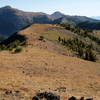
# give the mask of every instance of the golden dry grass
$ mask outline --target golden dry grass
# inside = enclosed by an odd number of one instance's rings
[[[91,62],[82,60],[74,57],[65,56],[58,52],[54,52],[55,48],[51,50],[47,49],[48,48],[52,48],[48,45],[51,45],[51,42],[47,45],[48,47],[46,48],[42,47],[45,46],[48,41],[43,43],[37,40],[36,39],[37,35],[41,35],[41,32],[48,29],[44,27],[54,27],[51,25],[44,25],[36,24],[32,26],[30,27],[32,28],[28,28],[20,32],[20,34],[26,35],[28,38],[28,43],[31,44],[24,48],[22,52],[17,54],[11,54],[10,52],[4,51],[0,52],[0,96],[1,96],[5,97],[4,92],[4,91],[9,90],[20,90],[22,94],[19,96],[18,94],[15,99],[14,96],[10,95],[7,99],[8,100],[31,100],[32,96],[34,96],[36,92],[45,91],[51,91],[60,95],[61,95],[62,100],[66,100],[69,96],[73,95],[79,97],[83,96],[96,98],[95,99],[95,100],[99,100],[100,98],[100,64],[98,63]],[[62,51],[62,48],[58,50]],[[25,96],[22,99],[21,96]],[[39,30],[36,29],[40,28],[39,29]]]

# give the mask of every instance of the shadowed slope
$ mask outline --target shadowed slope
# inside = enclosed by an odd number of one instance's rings
[[[26,41],[26,37],[22,35],[15,33],[7,39],[0,43],[2,45],[7,45],[16,41],[18,41],[22,42]]]

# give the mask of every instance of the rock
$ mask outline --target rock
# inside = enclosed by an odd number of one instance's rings
[[[5,93],[5,94],[9,95],[7,94],[12,94],[12,91],[11,90],[7,90]]]
[[[80,100],[84,100],[84,96],[83,98],[82,96]]]
[[[38,97],[42,99],[45,97],[45,93],[37,93],[37,97]]]
[[[48,100],[60,100],[60,96],[57,95],[50,92],[44,92],[42,93],[38,93],[36,96],[40,99],[46,98],[44,99]]]
[[[93,98],[89,98],[81,97],[81,99],[79,100],[93,100]]]
[[[21,92],[18,90],[16,90],[15,93],[17,93],[17,94]]]
[[[34,100],[38,100],[40,99],[36,96],[35,96],[31,99]]]
[[[77,98],[73,96],[68,99],[69,100],[77,100]]]
[[[45,92],[45,98],[48,100],[60,100],[60,96],[57,95],[50,92]]]

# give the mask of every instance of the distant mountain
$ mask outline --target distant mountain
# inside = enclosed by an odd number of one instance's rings
[[[7,7],[0,8],[0,33],[5,34],[11,34],[28,25],[34,22],[47,23],[49,23],[49,20],[48,15],[47,15],[43,13],[36,13],[26,12],[12,8],[9,6],[5,6]]]
[[[50,24],[57,24],[62,22],[71,24],[76,25],[80,23],[81,22],[87,21],[92,22],[96,22],[97,20],[83,16],[72,16],[66,15],[60,12],[56,12],[50,15],[40,12],[27,12],[16,9],[9,6],[5,6],[5,7],[0,8],[0,32],[3,36],[4,35],[8,36],[18,31],[24,27],[33,23],[37,23]]]
[[[58,11],[56,12],[55,12],[52,14],[51,15],[54,19],[58,19],[63,17],[66,16],[62,13]]]
[[[91,18],[95,19],[100,20],[100,16],[95,16],[91,17]]]
[[[100,22],[84,22],[80,23],[76,26],[79,26],[80,28],[92,30],[100,30]]]
[[[82,22],[87,22],[85,21],[92,22],[98,22],[99,20],[94,19],[84,16],[74,16],[64,15],[64,16],[58,19],[54,20],[55,25],[57,23],[61,23],[62,22],[71,24],[76,25]]]

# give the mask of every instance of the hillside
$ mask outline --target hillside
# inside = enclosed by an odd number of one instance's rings
[[[60,15],[63,16],[59,18],[54,20],[53,23],[55,24],[62,23],[66,23],[71,24],[76,26],[81,23],[84,22],[88,21],[89,22],[100,22],[99,20],[94,20],[96,19],[89,18],[85,16],[76,16],[64,15]],[[56,17],[56,16],[55,15],[55,17]]]
[[[99,100],[100,98],[100,69],[100,63],[92,62],[83,60],[72,56],[75,56],[69,49],[64,47],[60,44],[57,41],[59,35],[66,38],[67,39],[78,37],[77,34],[74,33],[58,25],[44,24],[32,24],[32,25],[14,34],[2,43],[9,43],[5,45],[7,45],[11,43],[14,43],[14,41],[18,40],[21,42],[26,41],[26,45],[22,46],[23,50],[19,53],[15,53],[6,51],[1,51],[0,54],[0,81],[1,79],[0,83],[0,97],[1,99],[14,100],[32,100],[32,98],[36,93],[44,91],[50,91],[52,92],[60,95],[62,100],[66,100],[71,96],[75,96],[78,98],[83,97],[81,96],[87,97],[91,97],[95,99],[93,100]],[[7,94],[6,91],[11,91],[13,92]],[[23,41],[20,41],[21,37],[22,39],[24,37]],[[16,35],[20,37],[14,38]],[[43,36],[43,39],[41,39],[41,36]]]
[[[26,43],[26,44],[35,45],[40,45],[45,48],[48,49],[55,49],[52,51],[54,51],[60,47],[61,48],[62,48],[61,52],[64,51],[70,52],[70,54],[67,54],[64,52],[65,55],[69,55],[77,57],[83,59],[93,61],[100,61],[100,40],[96,34],[89,32],[85,30],[81,29],[78,27],[74,27],[68,24],[60,24],[56,25],[46,24],[33,24],[27,27],[27,33],[31,35],[27,36],[29,37],[21,35],[19,32],[12,35],[7,39],[0,43],[3,44],[0,46],[2,51],[2,49],[14,50],[12,49],[17,47],[21,46]],[[40,40],[40,42],[37,44],[36,40]],[[42,44],[41,43],[41,41],[44,41]],[[60,52],[59,49],[58,51]],[[23,28],[22,30],[24,30]],[[60,41],[59,39],[60,37]],[[4,45],[6,46],[3,46]]]
[[[78,26],[84,29],[93,30],[100,30],[100,22],[84,22],[80,23],[76,26]]]
[[[26,12],[13,8],[9,6],[5,6],[7,7],[0,8],[0,33],[9,35],[10,34],[11,34],[18,31],[24,27],[31,24],[31,23],[36,22],[45,23],[49,23],[49,20],[48,15],[44,14],[45,13],[40,13]]]
[[[92,19],[87,17],[81,16],[71,16],[63,14],[59,12],[56,12],[52,14],[51,15],[39,12],[27,12],[13,8],[9,6],[5,6],[5,7],[0,8],[0,34],[5,35],[8,37],[10,35],[18,31],[24,27],[33,23],[37,23],[50,24],[57,24],[62,22],[69,23],[75,25],[79,24],[81,22],[87,21],[92,22],[96,22],[99,20]]]

